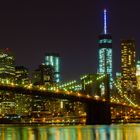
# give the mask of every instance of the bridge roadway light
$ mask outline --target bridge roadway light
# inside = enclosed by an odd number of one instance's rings
[[[90,98],[90,95],[86,95],[87,98]]]
[[[45,89],[42,85],[41,87],[40,85],[39,90],[44,91],[45,91]]]
[[[65,92],[66,94],[70,94],[70,92],[68,91]]]
[[[57,93],[59,93],[59,89],[58,88],[54,91]]]
[[[82,96],[79,92],[78,95],[79,97]]]
[[[107,99],[103,99],[103,102],[107,101],[105,100]]]
[[[97,95],[94,96],[96,100],[99,100],[100,97]]]
[[[12,82],[11,85],[13,87],[16,85]]]

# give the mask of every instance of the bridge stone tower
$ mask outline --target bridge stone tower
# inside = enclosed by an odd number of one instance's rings
[[[105,84],[104,83],[105,87],[105,95],[104,100],[101,101],[97,100],[96,101],[90,100],[86,102],[87,108],[86,107],[87,116],[87,120],[86,124],[88,125],[97,124],[111,124],[111,116],[110,101],[110,88],[109,79],[110,79],[109,75],[108,76],[107,74],[103,80]]]
[[[110,79],[108,74],[90,74],[86,75],[81,78],[82,88],[82,92],[87,95],[93,96],[97,96],[98,97],[106,100],[110,100],[109,93],[108,95],[109,91],[110,86],[109,88],[108,86]],[[101,87],[99,86],[104,85],[104,94],[102,95]]]

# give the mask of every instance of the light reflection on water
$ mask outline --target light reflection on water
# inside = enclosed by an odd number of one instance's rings
[[[61,126],[46,126],[36,125],[32,126],[12,125],[0,125],[0,140],[140,140],[140,125],[138,124],[127,124],[125,125],[114,125],[108,126],[104,125],[88,126]]]

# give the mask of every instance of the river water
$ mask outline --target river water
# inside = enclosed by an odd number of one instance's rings
[[[56,126],[36,125],[30,126],[32,125],[2,125],[1,123],[0,128],[0,140],[140,140],[140,124],[135,124],[115,125],[109,125],[111,126],[104,125],[84,126]]]

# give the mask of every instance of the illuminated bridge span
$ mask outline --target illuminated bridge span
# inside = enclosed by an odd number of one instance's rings
[[[107,101],[105,100],[109,99],[109,94],[103,94],[102,97],[99,95],[98,96],[99,90],[96,88],[95,90],[91,91],[91,86],[96,82],[94,81],[99,81],[104,83],[105,87],[104,92],[109,93],[109,88],[106,81],[106,75],[97,76],[89,75],[90,76],[86,75],[82,77],[81,76],[81,81],[83,81],[79,84],[77,84],[76,81],[72,82],[69,83],[71,84],[67,84],[56,86],[49,86],[51,87],[43,86],[35,86],[31,84],[25,85],[20,85],[13,83],[6,83],[2,81],[1,80],[0,86],[0,90],[15,91],[23,94],[36,95],[41,95],[45,97],[50,97],[62,99],[68,99],[72,98],[74,100],[90,100]],[[92,93],[93,94],[89,94],[92,92],[96,92],[96,94]],[[97,87],[99,87],[99,83],[98,82]],[[73,90],[73,86],[75,88],[76,86],[76,91],[74,88]],[[79,87],[83,87],[83,89],[81,88]],[[102,80],[104,80],[105,78],[105,81]],[[72,85],[74,84],[75,86]]]
[[[1,84],[3,85],[0,85],[0,90],[8,91],[13,92],[15,92],[20,94],[20,93],[24,94],[29,95],[41,96],[47,98],[51,98],[66,99],[70,100],[71,98],[74,101],[95,101],[93,100],[100,102],[106,102],[106,99],[102,99],[96,96],[92,96],[83,94],[78,92],[75,93],[71,91],[60,91],[58,90],[54,91],[46,90],[42,88],[41,89],[39,88],[32,88],[19,86],[17,85],[18,86],[5,85]]]
[[[18,94],[21,99],[23,94],[24,96],[24,100],[26,100],[26,95],[28,98],[28,94],[32,99],[36,98],[40,99],[44,104],[43,100],[50,99],[54,100],[57,99],[65,99],[72,102],[80,102],[85,104],[86,106],[86,110],[87,118],[86,123],[89,124],[110,124],[113,117],[113,121],[114,120],[119,118],[122,119],[128,118],[129,114],[131,116],[137,115],[136,116],[140,115],[140,114],[136,114],[135,110],[139,110],[140,108],[130,100],[127,96],[123,95],[123,93],[118,85],[114,83],[114,84],[118,89],[119,93],[118,91],[117,98],[115,95],[114,98],[111,92],[111,96],[110,98],[109,79],[107,75],[96,76],[94,75],[86,75],[81,78],[81,85],[75,81],[74,81],[69,84],[70,83],[63,84],[59,86],[49,87],[50,88],[43,86],[34,86],[31,84],[22,86],[11,83],[6,84],[2,83],[0,85],[0,89],[1,91],[5,91],[11,95],[13,97],[15,92],[17,96]],[[101,90],[100,86],[101,86],[104,85],[104,91]],[[75,87],[77,88],[72,88]]]
[[[0,90],[4,91],[8,91],[13,93],[27,95],[31,95],[33,99],[35,97],[33,96],[38,96],[42,98],[42,100],[47,98],[48,99],[67,99],[69,101],[76,102],[80,102],[85,104],[86,105],[87,123],[88,124],[110,124],[111,122],[110,105],[109,101],[108,103],[104,98],[104,100],[89,96],[90,95],[83,95],[79,93],[75,94],[71,92],[64,92],[59,91],[55,92],[42,89],[29,88],[17,86],[4,85],[0,85]]]
[[[86,104],[87,122],[87,124],[110,124],[111,122],[111,107],[116,107],[120,108],[120,107],[127,111],[127,109],[135,108],[132,106],[128,105],[119,103],[111,102],[110,102],[108,98],[104,99],[106,98],[101,99],[97,97],[86,95],[79,93],[68,92],[62,91],[58,91],[58,90],[54,92],[55,91],[49,91],[42,88],[37,88],[33,87],[31,88],[30,86],[26,87],[22,87],[17,85],[7,85],[1,84],[0,86],[0,90],[5,91],[9,91],[18,94],[28,95],[35,96],[39,96],[45,99],[45,98],[60,99],[66,99],[70,101],[78,101]]]

